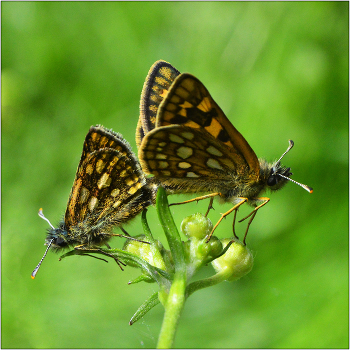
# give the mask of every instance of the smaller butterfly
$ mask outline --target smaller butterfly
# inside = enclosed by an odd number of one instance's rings
[[[167,62],[157,61],[152,67],[144,85],[141,101],[141,111],[139,125],[142,125],[143,135],[139,137],[139,158],[143,171],[147,174],[152,174],[169,193],[210,193],[204,196],[195,198],[185,203],[211,197],[210,207],[214,196],[218,196],[225,202],[231,202],[234,206],[222,215],[209,236],[208,241],[214,231],[223,218],[233,211],[237,212],[240,205],[247,202],[256,208],[243,220],[251,216],[247,228],[243,242],[247,234],[249,226],[256,214],[257,210],[267,203],[271,199],[258,196],[267,188],[273,191],[280,189],[290,180],[312,193],[313,189],[291,179],[290,168],[281,166],[281,159],[294,145],[293,141],[289,140],[289,147],[275,163],[268,163],[262,159],[258,159],[255,153],[243,136],[236,129],[213,99],[203,84],[193,75],[186,73],[181,74]],[[173,73],[161,84],[156,84],[159,70],[163,69]]]
[[[51,227],[48,231],[45,244],[48,246],[42,259],[32,273],[32,279],[36,275],[44,258],[50,248],[56,252],[68,247],[73,247],[77,249],[89,249],[105,244],[114,236],[126,236],[119,234],[115,234],[112,230],[114,226],[120,227],[140,213],[148,206],[155,202],[156,188],[152,183],[152,179],[146,180],[138,162],[128,143],[121,135],[98,125],[90,128],[85,140],[82,154],[68,202],[64,218],[56,229],[44,216],[40,208],[39,216],[47,221]],[[120,267],[121,262],[116,259]]]

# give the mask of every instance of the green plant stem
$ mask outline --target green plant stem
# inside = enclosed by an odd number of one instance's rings
[[[161,291],[161,301],[165,309],[165,313],[158,341],[157,348],[168,348],[172,347],[180,315],[184,305],[185,299],[185,294],[187,282],[187,270],[181,238],[179,234],[170,212],[165,191],[161,186],[158,190],[157,199],[157,207],[158,215],[167,239],[174,260],[175,270],[174,278],[168,293],[164,290]]]
[[[188,285],[186,292],[186,298],[187,298],[196,291],[205,288],[215,285],[224,281],[231,276],[228,270],[224,270],[212,276],[198,281],[192,282],[192,283]]]
[[[165,312],[163,321],[158,341],[157,348],[171,348],[173,344],[178,323],[184,304],[185,300],[186,281],[181,274],[175,274],[174,280],[169,292],[165,306]]]

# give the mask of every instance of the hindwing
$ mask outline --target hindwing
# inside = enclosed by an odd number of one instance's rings
[[[155,127],[158,108],[160,104],[166,96],[169,89],[175,79],[180,73],[177,69],[167,62],[160,60],[153,64],[149,71],[144,84],[141,96],[140,107],[140,115],[136,131],[136,139],[137,147],[139,147],[144,136]]]

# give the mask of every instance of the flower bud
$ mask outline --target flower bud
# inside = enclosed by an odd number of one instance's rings
[[[245,275],[250,272],[253,266],[253,256],[251,252],[244,244],[239,241],[234,241],[228,249],[225,254],[218,258],[212,261],[212,265],[218,274],[219,273],[227,275],[226,281],[233,281],[237,280]],[[227,247],[226,246],[230,241],[230,239],[223,239],[222,242],[223,246]]]
[[[195,272],[202,266],[210,262],[221,254],[223,247],[221,241],[213,235],[208,243],[206,240],[213,228],[212,222],[200,212],[189,216],[184,219],[181,224],[181,230],[189,239],[185,242],[183,244],[186,260],[192,267],[189,271]]]
[[[209,242],[206,242],[206,240],[202,240],[198,243],[197,252],[197,257],[206,257],[207,260],[211,260],[213,259],[221,253],[223,249],[223,245],[221,241],[216,236],[212,236]]]
[[[212,232],[213,226],[212,222],[206,217],[202,214],[201,213],[197,213],[189,216],[184,219],[183,220],[181,224],[181,231],[189,238],[193,237],[198,239],[202,239],[204,238]]]
[[[160,241],[156,241],[154,245],[145,243],[133,240],[127,240],[122,249],[139,257],[140,257],[146,261],[151,265],[166,271],[166,267],[160,251],[165,251]],[[146,241],[145,235],[141,235],[134,237],[142,241]],[[139,265],[131,261],[127,264],[135,267],[139,266]]]

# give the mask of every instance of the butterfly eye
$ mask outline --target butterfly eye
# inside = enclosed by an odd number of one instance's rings
[[[55,242],[55,246],[56,245],[63,247],[61,246],[66,246],[67,244],[65,240],[61,237],[59,237],[55,240],[54,244]]]
[[[267,185],[271,187],[277,184],[278,180],[276,175],[274,173],[272,176],[271,174],[267,181]]]

